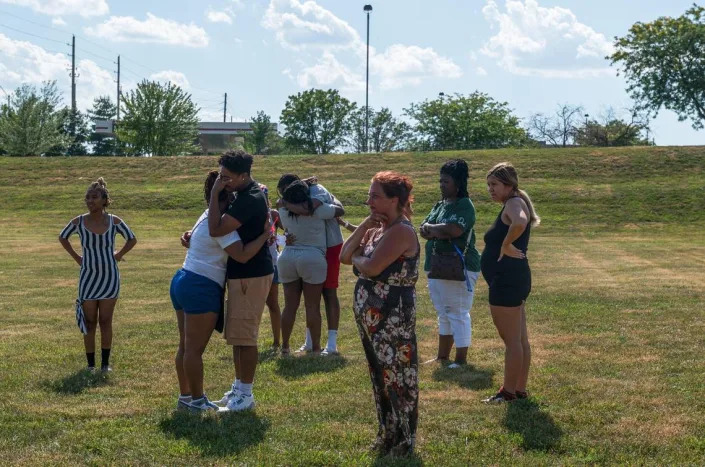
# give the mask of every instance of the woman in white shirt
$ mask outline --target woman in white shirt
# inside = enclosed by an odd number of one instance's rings
[[[213,331],[218,323],[222,324],[224,288],[228,255],[238,262],[246,262],[257,253],[270,236],[269,220],[267,221],[263,234],[244,246],[236,230],[221,237],[211,237],[208,228],[208,210],[206,209],[190,232],[185,232],[182,242],[188,249],[183,266],[176,273],[171,281],[170,294],[177,317],[180,340],[175,362],[180,389],[177,408],[195,411],[218,410],[218,406],[211,402],[203,392],[203,372],[202,355]],[[209,203],[211,190],[219,171],[211,171],[206,178],[204,190],[206,205]],[[228,205],[228,194],[223,190],[219,199],[222,211]]]

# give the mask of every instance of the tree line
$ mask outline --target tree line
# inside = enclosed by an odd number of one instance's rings
[[[654,144],[649,140],[650,120],[663,108],[674,111],[681,121],[689,119],[696,131],[705,127],[705,8],[694,5],[678,18],[662,17],[650,23],[635,23],[624,37],[614,39],[615,52],[606,58],[626,77],[628,91],[634,103],[630,109],[607,109],[598,117],[589,117],[580,105],[560,104],[552,114],[536,113],[522,122],[508,104],[479,91],[468,94],[443,95],[411,104],[397,117],[387,107],[367,109],[341,96],[337,90],[311,89],[289,96],[279,117],[285,131],[281,134],[273,130],[270,116],[261,111],[251,118],[251,131],[244,138],[244,148],[255,154],[413,151],[478,149],[538,146],[621,146]],[[46,82],[39,88],[25,84],[14,91],[0,109],[0,153],[17,156],[38,155],[178,155],[198,153],[198,109],[188,93],[171,82],[164,84],[145,80],[123,95],[124,108],[113,137],[96,132],[90,121],[115,119],[117,108],[107,95],[96,98],[91,109],[84,113],[63,106],[56,82]]]

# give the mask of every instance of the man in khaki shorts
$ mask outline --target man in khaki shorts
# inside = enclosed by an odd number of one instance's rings
[[[231,411],[240,411],[253,408],[255,404],[252,388],[258,359],[257,339],[260,321],[273,279],[273,265],[268,245],[264,244],[257,254],[244,264],[229,258],[227,263],[228,305],[224,336],[228,343],[233,346],[233,359],[235,367],[235,380],[231,388],[220,401]],[[250,174],[253,157],[242,150],[226,152],[219,160],[220,174],[214,185],[212,193],[216,200],[209,205],[208,223],[210,235],[216,237],[236,230],[245,244],[253,240],[263,233],[269,214],[269,209],[264,194]],[[236,193],[235,199],[225,213],[221,213],[217,201],[218,195],[223,189]]]

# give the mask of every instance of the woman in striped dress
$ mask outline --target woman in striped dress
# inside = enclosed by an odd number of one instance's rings
[[[113,313],[120,289],[120,277],[117,262],[134,247],[137,242],[135,236],[126,224],[119,218],[105,211],[111,201],[105,182],[102,177],[89,186],[84,198],[89,212],[75,218],[66,225],[59,237],[59,242],[80,267],[76,313],[77,324],[84,335],[84,342],[88,366],[91,371],[95,369],[95,342],[96,326],[100,324],[101,336],[101,371],[110,372],[109,360],[112,341],[112,321]],[[77,254],[68,238],[74,233],[79,233],[82,249],[82,256]],[[115,251],[115,237],[119,232],[126,241],[119,251]]]

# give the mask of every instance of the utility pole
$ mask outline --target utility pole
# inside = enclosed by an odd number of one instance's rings
[[[120,55],[118,55],[117,60],[117,83],[116,114],[116,121],[119,122],[120,116],[120,96],[121,92],[120,85]]]
[[[369,40],[370,18],[370,13],[372,10],[372,6],[368,4],[363,7],[363,11],[367,12],[366,13],[367,19],[367,43],[366,76],[366,94],[365,117],[365,152],[369,152],[369,139],[368,135],[369,125],[369,103],[368,99],[369,83]]]
[[[72,80],[71,87],[71,98],[72,112],[75,113],[76,111],[76,84],[75,80],[76,76],[75,63],[75,37],[76,36],[72,35],[72,51],[71,55],[72,59],[71,82]]]
[[[227,91],[224,95],[224,99],[223,116],[223,121],[225,124],[226,120],[227,102]]]

